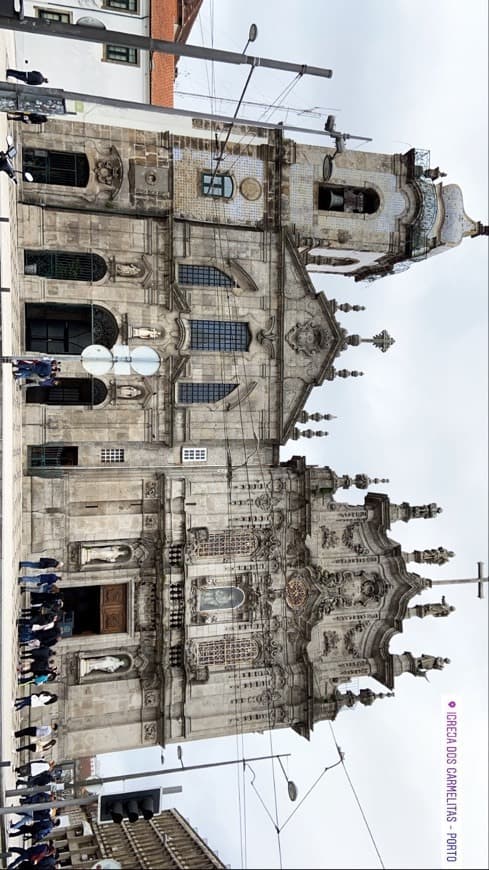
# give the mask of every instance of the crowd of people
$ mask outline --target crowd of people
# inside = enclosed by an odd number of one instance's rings
[[[57,376],[61,374],[61,366],[60,362],[51,358],[46,357],[41,359],[12,359],[13,373],[16,380],[23,380],[26,387],[39,386],[54,386],[60,383]]]
[[[28,725],[13,732],[20,742],[16,749],[18,753],[36,753],[37,757],[15,767],[17,789],[27,791],[19,796],[19,805],[40,805],[34,809],[18,809],[17,814],[20,818],[9,826],[9,838],[24,837],[23,846],[9,845],[7,856],[16,858],[7,866],[21,870],[53,870],[60,867],[58,850],[49,835],[60,823],[57,809],[48,804],[58,798],[64,787],[62,780],[63,770],[47,757],[56,742],[57,723]],[[64,563],[52,557],[42,557],[36,561],[23,561],[19,563],[20,570],[35,569],[40,573],[31,574],[23,573],[17,578],[22,587],[30,592],[29,606],[22,608],[18,622],[19,644],[18,686],[30,686],[29,694],[21,695],[14,700],[13,705],[16,710],[55,705],[59,696],[45,688],[40,691],[34,690],[46,683],[55,681],[58,676],[55,647],[62,633],[60,625],[63,607],[63,598],[59,591],[60,573]]]

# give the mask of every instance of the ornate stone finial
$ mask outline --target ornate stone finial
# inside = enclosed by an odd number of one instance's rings
[[[385,329],[369,339],[360,337],[358,334],[348,335],[344,338],[344,346],[350,345],[351,346],[359,346],[360,343],[371,343],[375,347],[379,349],[383,352],[385,352],[396,342],[388,333]]]
[[[359,377],[364,375],[364,372],[355,370],[349,370],[343,369],[337,370],[333,368],[331,370],[333,373],[332,377],[339,377],[343,378],[354,377]]]
[[[438,565],[442,565],[448,562],[449,559],[454,557],[455,553],[439,546],[437,549],[426,549],[422,551],[415,550],[415,551],[403,554],[406,561],[413,561],[417,563],[422,563]]]
[[[489,235],[489,225],[485,225],[481,223],[483,222],[478,222],[477,225],[477,230],[474,236],[485,235]]]
[[[442,670],[446,664],[450,664],[450,659],[424,654],[416,658],[411,652],[406,651],[401,655],[393,655],[394,675],[398,676],[403,673],[412,673],[414,676],[427,678],[427,671],[432,670]]]
[[[447,173],[440,171],[439,165],[433,169],[429,168],[424,170],[423,176],[432,180],[435,180],[441,177],[446,177]]]
[[[371,706],[376,699],[382,699],[386,697],[394,697],[394,693],[374,693],[371,689],[367,688],[365,689],[360,689],[359,695],[355,695],[350,689],[345,693],[336,692],[335,695],[338,711],[345,707],[351,709],[359,702],[365,706]]]
[[[436,617],[445,617],[454,612],[456,608],[447,604],[445,596],[442,596],[441,602],[421,604],[408,608],[407,614],[407,618],[415,617],[422,618],[429,615]]]
[[[297,440],[302,437],[308,438],[310,439],[314,437],[323,437],[328,436],[328,432],[321,430],[315,430],[309,429],[301,430],[295,427],[292,434],[292,440]]]
[[[364,474],[357,474],[354,480],[355,486],[360,489],[367,489],[369,485],[374,484],[385,483],[389,483],[389,479],[370,478]]]
[[[357,312],[366,310],[365,306],[355,304],[345,303],[338,304],[337,299],[333,299],[329,301],[330,308],[334,314],[338,310],[348,313],[348,312],[353,311]]]
[[[400,505],[392,504],[389,505],[390,518],[391,522],[401,520],[407,523],[410,519],[417,518],[433,518],[442,512],[442,508],[437,506],[435,502],[428,505],[416,506],[411,506],[408,502],[404,502]]]
[[[298,422],[306,423],[310,420],[317,422],[322,420],[326,420],[337,419],[336,415],[328,414],[320,414],[319,412],[315,412],[311,414],[304,410],[300,414],[298,418]]]

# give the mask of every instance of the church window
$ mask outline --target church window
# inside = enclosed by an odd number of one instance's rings
[[[228,666],[243,662],[252,661],[256,659],[259,653],[259,648],[257,642],[251,638],[242,638],[226,637],[211,641],[207,641],[199,643],[198,648],[198,654],[199,664],[208,664]]]
[[[107,272],[107,266],[105,261],[101,256],[92,253],[36,250],[24,250],[24,273],[57,280],[89,281],[94,282],[101,280]]]
[[[191,350],[226,351],[247,350],[251,339],[247,323],[229,321],[199,320],[190,320],[191,332]]]
[[[84,153],[59,151],[35,148],[23,148],[23,172],[30,172],[33,176],[34,183],[69,186],[74,187],[86,187],[89,181],[90,169],[88,159]]]
[[[184,447],[182,450],[182,462],[207,462],[207,448],[203,448]]]
[[[88,378],[59,378],[57,385],[47,387],[42,385],[30,387],[26,393],[26,402],[36,404],[59,405],[97,405],[102,403],[107,395],[107,387],[100,379]]]
[[[204,588],[200,591],[199,600],[199,611],[211,611],[229,609],[234,609],[240,606],[244,600],[244,592],[239,588],[235,586],[223,586],[219,587],[214,587]]]
[[[29,464],[31,468],[42,467],[66,467],[78,465],[78,447],[70,445],[38,445],[28,447]]]
[[[378,195],[372,188],[365,188],[345,187],[326,184],[320,184],[318,190],[318,209],[321,211],[327,211],[362,214],[373,214],[380,208],[380,200]]]
[[[232,529],[214,533],[209,533],[208,537],[205,541],[200,541],[197,545],[197,556],[209,556],[222,555],[226,556],[238,554],[250,554],[256,549],[256,540],[254,534],[248,531],[242,532]]]
[[[201,403],[211,403],[216,402],[227,396],[236,388],[237,384],[221,383],[179,383],[178,388],[178,402],[186,404]]]
[[[100,344],[108,348],[115,344],[119,331],[117,321],[107,309],[94,305],[71,305],[44,303],[26,303],[25,308],[26,336],[26,350],[52,355],[80,354],[84,348],[92,344]]]
[[[225,273],[213,266],[203,265],[198,265],[180,264],[178,267],[178,283],[186,285],[221,286],[230,287],[235,287],[235,281]]]
[[[124,448],[101,448],[101,454],[100,461],[105,464],[116,463],[122,463],[125,461]]]
[[[119,44],[107,44],[105,45],[104,56],[104,60],[111,62],[135,65],[139,65],[139,53],[137,49],[132,47],[117,45]]]
[[[202,192],[204,196],[210,196],[224,198],[231,198],[233,194],[234,186],[231,176],[227,174],[216,174],[214,177],[214,173],[202,173]]]

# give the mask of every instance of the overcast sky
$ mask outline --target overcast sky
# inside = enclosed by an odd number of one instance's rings
[[[386,355],[369,346],[351,349],[340,358],[343,366],[365,370],[365,378],[329,384],[314,391],[307,409],[335,413],[339,419],[328,424],[330,436],[319,443],[295,443],[283,450],[283,459],[302,451],[311,463],[331,465],[336,471],[391,478],[386,490],[393,501],[420,504],[436,501],[444,510],[437,520],[395,524],[390,535],[407,550],[443,545],[457,554],[445,568],[422,566],[420,572],[433,579],[475,576],[477,559],[487,561],[487,238],[478,238],[395,277],[360,286],[348,278],[324,277],[315,285],[331,297],[368,306],[365,313],[342,315],[343,326],[366,337],[385,327],[397,341]],[[335,71],[331,81],[304,77],[286,101],[288,105],[336,112],[338,128],[374,138],[368,150],[403,153],[412,146],[431,149],[431,163],[449,174],[445,181],[461,184],[467,214],[487,223],[487,0],[345,0],[341,2],[273,0],[206,0],[190,41],[242,51],[250,22],[258,23],[259,37],[249,53],[330,67]],[[434,590],[416,601],[438,601],[442,592],[457,609],[448,619],[411,620],[392,642],[391,652],[433,653],[453,660],[443,672],[433,672],[429,682],[406,675],[397,680],[396,697],[340,714],[333,728],[345,755],[347,767],[386,868],[439,868],[447,865],[442,856],[447,829],[442,803],[444,788],[444,717],[448,701],[455,700],[459,726],[458,860],[454,867],[487,867],[487,601],[478,601],[475,585]],[[184,792],[170,800],[233,868],[280,867],[275,830],[250,786],[243,792],[237,766],[161,778],[167,784],[182,783]],[[342,768],[328,772],[281,835],[284,868],[375,868],[381,866]],[[183,750],[187,765],[248,755],[291,752],[288,770],[303,796],[324,767],[337,759],[329,725],[318,724],[309,743],[289,731],[247,737],[243,745],[233,738],[188,744]],[[176,89],[208,94],[213,78],[210,66],[181,60]],[[257,69],[247,95],[250,100],[274,100],[292,76]],[[215,66],[215,94],[237,98],[249,70]],[[114,758],[103,769],[152,769],[160,764],[158,748]],[[257,787],[273,814],[271,762],[254,765]],[[276,771],[280,824],[290,812],[285,780]],[[321,127],[325,119],[289,116],[289,122]],[[181,96],[176,103],[187,109],[204,103]],[[165,750],[166,766],[175,766],[175,748]],[[351,491],[343,497],[359,502],[363,494]]]

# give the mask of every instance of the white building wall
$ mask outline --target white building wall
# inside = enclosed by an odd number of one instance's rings
[[[104,60],[104,45],[16,32],[15,36],[17,68],[22,70],[39,69],[48,79],[51,87],[72,91],[143,102],[149,102],[150,97],[149,76],[149,53],[139,52],[137,65],[114,62]],[[39,9],[63,13],[69,13],[73,24],[84,18],[96,19],[108,29],[140,35],[149,35],[149,0],[139,0],[138,13],[128,13],[121,10],[103,8],[104,0],[73,0],[73,2],[53,3],[48,0],[24,0],[25,17],[38,17]]]

